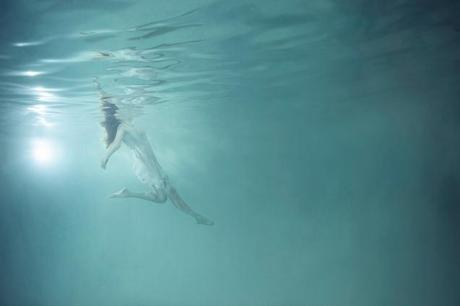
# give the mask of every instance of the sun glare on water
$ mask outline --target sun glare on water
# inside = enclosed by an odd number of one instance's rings
[[[54,145],[50,141],[42,139],[36,139],[33,143],[32,152],[32,156],[35,162],[40,165],[48,165],[54,162],[56,158],[56,149]]]

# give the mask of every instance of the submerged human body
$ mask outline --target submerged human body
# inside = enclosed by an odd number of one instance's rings
[[[211,225],[214,223],[191,209],[179,195],[175,188],[171,185],[167,176],[164,172],[159,164],[148,139],[144,132],[138,130],[130,124],[121,120],[117,115],[118,108],[104,92],[100,88],[99,84],[97,84],[102,94],[101,101],[105,119],[102,123],[106,131],[107,135],[106,141],[107,145],[107,151],[101,162],[101,166],[104,170],[110,158],[120,147],[123,144],[130,148],[133,158],[133,170],[140,181],[149,187],[149,190],[145,192],[134,192],[129,190],[125,187],[111,195],[112,198],[137,198],[157,203],[164,203],[169,199],[176,208],[189,215],[195,218],[196,222],[200,224]]]

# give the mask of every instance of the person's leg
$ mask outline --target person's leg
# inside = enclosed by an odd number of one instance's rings
[[[213,225],[215,223],[214,222],[201,215],[197,213],[193,210],[187,204],[180,196],[177,192],[175,188],[169,185],[168,190],[168,194],[169,198],[174,206],[178,209],[187,214],[195,218],[196,222],[199,224],[209,225]]]
[[[128,188],[123,188],[119,191],[112,194],[110,198],[137,198],[157,203],[163,203],[169,198],[174,206],[178,209],[187,214],[195,218],[196,222],[199,224],[209,225],[213,225],[214,222],[199,214],[193,210],[186,203],[179,195],[174,187],[168,186],[168,192],[167,194],[164,188],[158,188],[152,185],[152,191],[148,192],[141,193],[133,192],[127,189]]]
[[[125,187],[120,190],[120,191],[114,193],[109,197],[114,198],[137,198],[157,203],[162,203],[166,202],[167,198],[166,192],[156,189],[151,190],[153,191],[145,192],[132,192]]]

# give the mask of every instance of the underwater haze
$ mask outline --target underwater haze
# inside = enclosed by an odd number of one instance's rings
[[[460,5],[459,1],[399,0],[234,0],[72,0],[0,0],[0,306],[342,306],[460,306]],[[159,163],[187,204],[214,222],[213,226],[200,225],[168,202],[160,204],[132,198],[114,199],[108,196],[123,187],[138,191],[145,190],[134,174],[127,147],[114,154],[105,170],[99,165],[106,149],[101,123],[104,119],[97,82],[106,93],[115,98],[121,115],[147,134]]]

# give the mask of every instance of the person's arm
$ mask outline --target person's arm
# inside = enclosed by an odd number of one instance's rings
[[[109,95],[103,90],[99,81],[97,77],[95,77],[94,76],[93,81],[96,85],[96,87],[99,92],[101,98],[106,97]]]
[[[124,136],[125,131],[123,126],[119,125],[117,129],[117,132],[114,140],[108,147],[105,155],[101,162],[101,166],[104,170],[106,168],[106,164],[107,164],[111,156],[120,148],[122,140]]]

